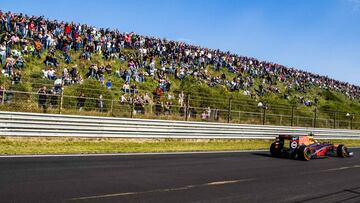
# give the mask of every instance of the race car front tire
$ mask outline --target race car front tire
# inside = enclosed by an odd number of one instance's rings
[[[299,147],[298,152],[298,158],[302,160],[309,161],[311,158],[311,149],[308,147],[304,145],[303,145]]]
[[[348,150],[346,146],[342,144],[340,144],[339,146],[338,144],[337,151],[337,156],[342,158],[347,157],[349,153],[348,154]]]

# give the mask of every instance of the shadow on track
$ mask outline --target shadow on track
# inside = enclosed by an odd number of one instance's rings
[[[254,152],[256,153],[251,153],[252,155],[265,157],[276,158],[276,157],[271,156],[268,152],[264,152],[260,153],[261,152]]]
[[[297,201],[297,203],[301,203],[318,202],[328,201],[333,202],[343,202],[353,200],[359,198],[360,198],[360,187],[355,188],[345,189],[337,192],[333,192],[317,196],[299,201]],[[354,196],[348,197],[349,193],[352,194],[354,194]],[[331,198],[336,199],[336,201],[334,200],[332,201],[328,199],[333,199]],[[343,198],[340,197],[344,196],[343,197]]]

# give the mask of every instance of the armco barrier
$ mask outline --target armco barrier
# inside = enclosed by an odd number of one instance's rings
[[[53,136],[74,137],[107,137],[130,138],[177,138],[200,139],[273,139],[276,135],[283,134],[290,134],[303,135],[312,132],[317,138],[328,139],[360,139],[360,130],[354,130],[315,128],[256,125],[234,124],[215,123],[205,122],[193,122],[161,120],[132,119],[126,118],[98,117],[69,115],[48,114],[7,112],[0,111],[0,136],[40,136],[49,137]]]

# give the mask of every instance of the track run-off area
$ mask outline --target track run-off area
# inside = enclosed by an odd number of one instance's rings
[[[49,156],[6,156],[0,157],[0,202],[162,202],[360,202],[360,149],[351,149],[356,154],[351,158],[342,158],[332,157],[307,161],[303,161],[270,157],[268,151],[207,153],[136,154],[103,155],[89,156],[85,155]]]

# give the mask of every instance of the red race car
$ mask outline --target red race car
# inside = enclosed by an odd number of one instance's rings
[[[353,152],[349,152],[348,148],[344,144],[337,145],[329,143],[322,143],[315,140],[314,137],[309,135],[303,136],[279,135],[274,142],[270,145],[270,152],[272,156],[277,157],[285,157],[304,160],[308,161],[313,158],[316,158],[329,156],[348,157],[353,156]]]

